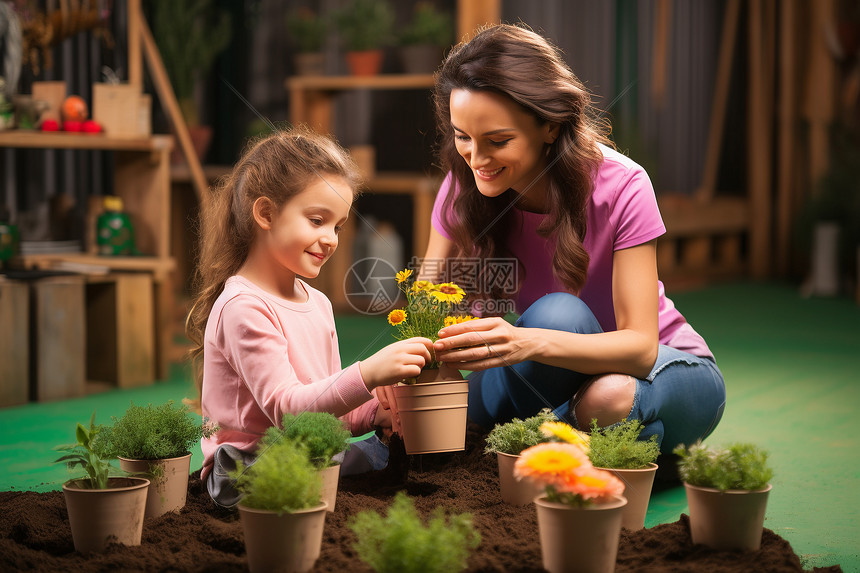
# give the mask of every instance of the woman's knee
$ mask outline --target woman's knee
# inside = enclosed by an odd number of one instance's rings
[[[521,316],[517,322],[517,326],[532,328],[542,328],[562,331],[584,333],[595,333],[603,331],[594,315],[587,305],[578,297],[569,293],[561,292],[554,292],[543,296],[532,304]]]
[[[583,391],[581,396],[575,397],[573,408],[580,429],[587,430],[590,426],[593,419],[597,421],[598,427],[605,427],[625,420],[629,415],[632,409],[635,395],[637,380],[629,375],[612,373],[595,377]]]

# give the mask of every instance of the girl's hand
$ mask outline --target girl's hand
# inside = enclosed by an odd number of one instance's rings
[[[397,383],[406,378],[419,376],[423,366],[431,360],[432,341],[426,338],[415,337],[390,344],[358,364],[368,390]]]
[[[446,327],[439,331],[440,339],[433,344],[437,360],[447,363],[459,369],[476,371],[490,368],[515,364],[530,359],[531,355],[526,347],[528,340],[524,335],[528,329],[517,328],[501,318],[484,318]]]
[[[397,409],[396,400],[391,386],[379,386],[373,391],[379,402],[376,416],[373,424],[381,428],[384,436],[390,437],[392,433],[401,433],[401,427],[399,413]]]

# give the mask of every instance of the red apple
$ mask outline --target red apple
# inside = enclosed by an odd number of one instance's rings
[[[41,125],[41,130],[48,132],[54,132],[58,131],[60,127],[58,121],[54,119],[45,119]]]
[[[101,125],[97,121],[93,120],[87,120],[82,123],[81,130],[85,133],[92,134],[96,134],[101,132]]]
[[[69,132],[81,132],[81,121],[63,121],[63,130]]]

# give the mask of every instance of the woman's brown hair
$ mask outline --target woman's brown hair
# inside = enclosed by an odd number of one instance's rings
[[[251,142],[229,175],[219,183],[203,206],[200,223],[200,249],[194,284],[195,299],[186,321],[186,332],[193,345],[190,353],[198,395],[196,399],[186,401],[199,410],[203,370],[204,335],[210,312],[216,300],[223,290],[226,280],[236,274],[245,261],[257,232],[251,208],[258,197],[266,197],[279,209],[294,196],[303,191],[316,177],[337,176],[346,180],[354,190],[358,188],[359,178],[357,167],[347,153],[332,139],[302,127],[284,131],[279,131]]]
[[[593,179],[603,158],[598,142],[611,145],[607,137],[608,127],[598,120],[591,103],[591,96],[563,59],[558,49],[538,34],[522,26],[502,24],[485,28],[469,41],[460,44],[453,49],[438,72],[434,95],[437,122],[440,138],[440,157],[444,170],[452,172],[459,193],[450,192],[446,197],[443,212],[455,214],[445,220],[460,256],[486,259],[510,256],[505,246],[509,230],[519,224],[509,206],[517,197],[511,192],[493,200],[479,194],[471,168],[457,152],[450,116],[450,97],[452,90],[486,91],[504,95],[518,104],[541,125],[549,123],[559,125],[559,136],[548,148],[548,217],[537,230],[543,237],[555,237],[557,244],[553,259],[553,272],[573,292],[578,292],[586,280],[589,257],[583,246],[586,229],[586,206],[593,187]]]

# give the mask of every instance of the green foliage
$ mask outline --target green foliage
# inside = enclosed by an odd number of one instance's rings
[[[300,7],[289,12],[286,18],[286,28],[299,53],[312,53],[321,51],[328,31],[328,22],[306,7]]]
[[[540,426],[546,421],[557,421],[556,416],[548,409],[543,409],[537,415],[523,420],[516,418],[504,424],[496,424],[487,436],[486,441],[485,453],[492,453],[496,452],[514,455],[518,455],[525,449],[540,443],[547,442],[548,438],[540,431]]]
[[[284,438],[298,442],[305,448],[311,461],[320,469],[333,465],[331,460],[334,455],[348,448],[351,434],[340,419],[327,412],[302,412],[298,416],[288,413],[284,414],[282,420],[282,429],[271,427],[267,430],[261,441],[261,446],[267,446],[275,443]]]
[[[261,443],[257,451],[257,459],[253,464],[246,468],[240,463],[238,468],[229,475],[235,480],[237,489],[244,495],[240,503],[247,507],[271,511],[282,514],[320,505],[322,484],[319,472],[310,460],[306,448],[301,444],[287,438],[283,437],[274,443],[266,444]]]
[[[465,570],[470,550],[476,549],[480,542],[480,533],[473,527],[471,514],[446,516],[442,507],[436,507],[425,527],[414,506],[413,500],[403,492],[398,492],[385,518],[373,511],[364,511],[352,518],[349,526],[359,539],[353,546],[360,558],[378,573],[445,573]]]
[[[54,463],[65,462],[69,470],[73,470],[79,465],[86,473],[84,480],[88,485],[90,489],[107,489],[109,476],[115,470],[104,457],[100,454],[96,443],[98,439],[98,435],[104,427],[95,425],[95,410],[92,415],[88,428],[78,422],[76,430],[76,437],[77,443],[57,446],[53,449],[69,453],[54,461]]]
[[[643,427],[639,420],[632,419],[604,429],[598,428],[596,420],[592,420],[588,455],[594,467],[618,469],[641,469],[647,467],[656,460],[659,454],[659,448],[656,435],[652,435],[648,440],[638,440]]]
[[[131,405],[121,418],[112,417],[113,423],[105,429],[99,441],[99,447],[107,456],[146,460],[169,459],[186,455],[195,444],[204,436],[213,433],[213,429],[206,429],[190,412],[187,406],[174,405],[173,400],[157,406],[150,404],[144,407]]]
[[[687,448],[683,444],[676,447],[674,453],[681,457],[678,467],[681,478],[685,482],[696,486],[714,488],[721,490],[760,490],[766,487],[773,475],[773,470],[767,463],[767,452],[750,443],[735,443],[723,448],[709,448],[699,442]]]
[[[413,17],[408,26],[402,30],[399,36],[400,45],[409,45],[428,44],[445,47],[452,43],[454,35],[453,21],[450,14],[438,11],[431,2],[419,2],[414,5]]]
[[[348,5],[333,14],[334,22],[348,51],[361,51],[377,49],[387,45],[391,40],[394,21],[394,12],[387,0],[352,0]]]
[[[232,22],[229,14],[225,11],[214,7],[212,0],[185,0],[151,2],[153,12],[152,21],[153,35],[163,60],[169,79],[178,99],[183,103],[185,114],[196,115],[196,111],[190,103],[198,76],[209,74],[216,57],[229,45],[232,34]],[[198,124],[198,118],[185,116],[186,121],[193,125]]]

